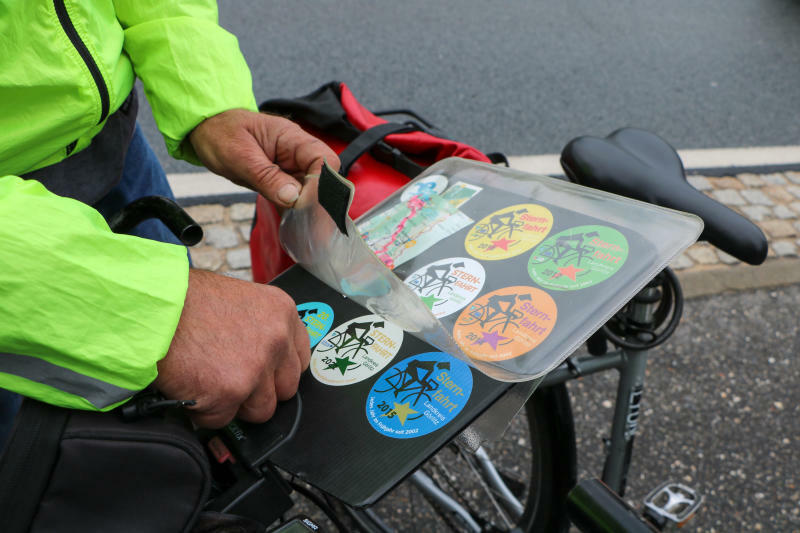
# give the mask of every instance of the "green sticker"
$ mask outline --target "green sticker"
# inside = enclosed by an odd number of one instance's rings
[[[599,225],[586,225],[568,229],[548,238],[535,248],[528,262],[528,273],[535,282],[546,289],[559,290],[574,290],[590,287],[609,278],[621,268],[628,256],[628,242],[624,235],[616,229]]]

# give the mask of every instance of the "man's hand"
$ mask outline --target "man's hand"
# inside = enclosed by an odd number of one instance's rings
[[[297,124],[280,117],[234,108],[202,121],[189,135],[189,139],[198,156],[208,169],[239,184],[257,191],[278,206],[290,207],[298,197],[301,186],[298,180],[309,174],[320,173],[324,159],[335,169],[340,168],[337,154],[321,141],[302,130]]]
[[[251,422],[264,422],[273,415],[277,401],[287,400],[296,393],[301,372],[309,366],[310,352],[308,334],[298,315],[295,304],[286,293],[274,287],[250,283],[203,271],[191,270],[187,294],[181,318],[166,357],[158,363],[158,376],[154,384],[168,398],[182,400],[197,400],[196,406],[190,408],[195,422],[202,427],[222,427],[235,416]]]

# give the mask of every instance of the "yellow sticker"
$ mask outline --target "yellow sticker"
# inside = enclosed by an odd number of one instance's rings
[[[465,247],[468,253],[477,259],[488,260],[499,260],[511,258],[529,250],[541,242],[550,231],[553,223],[553,215],[548,209],[540,205],[532,204],[518,204],[501,209],[485,217],[471,228],[465,240]]]

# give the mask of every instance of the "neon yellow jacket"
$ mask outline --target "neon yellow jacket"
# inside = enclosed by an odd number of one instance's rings
[[[235,37],[218,26],[216,2],[205,0],[0,0],[0,177],[0,222],[0,386],[56,405],[87,409],[110,409],[150,383],[156,376],[156,362],[166,354],[182,309],[188,278],[188,264],[184,248],[111,233],[101,215],[82,203],[50,194],[42,185],[13,177],[57,162],[85,148],[131,91],[136,75],[141,79],[159,128],[172,155],[199,163],[185,137],[201,120],[232,108],[256,109],[251,78]]]

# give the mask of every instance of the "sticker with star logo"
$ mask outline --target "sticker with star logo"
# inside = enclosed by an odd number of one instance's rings
[[[296,306],[300,318],[303,322],[309,335],[310,347],[314,348],[319,342],[328,332],[332,326],[334,315],[333,309],[327,304],[320,302],[307,302]]]
[[[600,225],[585,225],[568,229],[549,237],[533,250],[528,262],[528,271],[533,281],[544,288],[552,290],[575,290],[590,287],[607,279],[617,272],[624,265],[629,253],[628,241],[623,234],[614,228]]]
[[[472,358],[487,361],[498,361],[510,359],[525,354],[540,344],[551,332],[557,321],[557,306],[552,297],[543,290],[525,286],[511,286],[485,294],[466,307],[459,316],[453,330],[453,337],[465,353]]]
[[[517,256],[529,250],[541,242],[550,231],[553,224],[553,215],[548,209],[540,205],[532,204],[518,204],[501,209],[483,218],[470,229],[465,240],[465,248],[470,255],[480,260],[502,260]]]
[[[485,270],[479,262],[469,258],[457,257],[435,261],[419,269],[406,278],[404,283],[410,287],[431,310],[435,317],[439,318],[447,316],[461,309],[475,298],[483,288],[486,277]]]
[[[366,404],[366,416],[373,429],[387,437],[406,439],[426,435],[443,427],[451,421],[462,411],[472,392],[473,382],[471,370],[467,364],[443,352],[428,352],[408,358],[394,365],[384,372],[371,388]]]
[[[332,330],[321,340],[312,353],[310,365],[312,375],[319,381],[325,384],[335,386],[343,386],[357,383],[374,375],[384,368],[396,355],[402,343],[404,330],[376,315],[364,315],[345,322]]]

